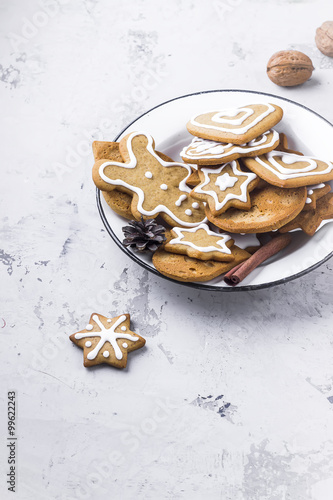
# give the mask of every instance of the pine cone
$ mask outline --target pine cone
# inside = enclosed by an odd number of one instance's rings
[[[147,251],[155,252],[162,243],[166,241],[165,232],[165,228],[157,223],[154,218],[145,220],[141,216],[141,221],[134,220],[129,222],[129,225],[122,228],[125,238],[123,241],[124,246],[134,248],[141,252]]]

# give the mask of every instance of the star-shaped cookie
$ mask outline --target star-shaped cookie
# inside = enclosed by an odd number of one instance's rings
[[[171,161],[166,161],[158,156],[154,148],[154,140],[150,135],[144,132],[134,132],[120,140],[119,149],[124,162],[98,160],[95,164],[93,170],[93,177],[97,187],[103,190],[111,190],[119,188],[133,195],[131,207],[131,211],[136,219],[156,217],[160,214],[166,222],[173,226],[177,225],[187,227],[193,227],[206,220],[203,203],[193,202],[189,195],[191,189],[187,186],[186,182],[192,171],[189,165]]]
[[[230,248],[233,244],[233,241],[229,235],[214,232],[209,229],[208,225],[203,223],[194,228],[186,229],[175,227],[171,230],[171,232],[173,238],[164,245],[165,250],[174,253],[187,255],[190,257],[202,260],[212,260],[224,262],[229,262],[235,260]]]
[[[84,350],[84,366],[88,367],[104,363],[111,365],[117,368],[122,368],[126,367],[127,361],[127,353],[139,349],[145,345],[145,339],[130,330],[130,314],[124,314],[113,318],[109,318],[93,312],[85,329],[71,335],[70,340]]]
[[[253,190],[259,182],[259,178],[251,172],[246,172],[241,170],[238,162],[235,160],[217,167],[203,167],[198,170],[198,174],[201,182],[191,192],[191,196],[196,199],[203,201],[207,203],[211,213],[216,217],[226,211],[228,208],[233,207],[246,210],[251,208],[251,201],[248,193]]]
[[[313,236],[316,231],[324,220],[333,219],[333,193],[328,193],[317,201],[317,205],[315,210],[313,209],[309,211],[304,210],[294,219],[279,230],[282,234],[297,229],[301,229],[310,236]]]

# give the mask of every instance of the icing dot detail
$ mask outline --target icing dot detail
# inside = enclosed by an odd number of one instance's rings
[[[109,350],[108,352],[107,350],[103,352],[103,356],[106,358],[108,358],[110,355]]]
[[[92,342],[90,341],[86,341],[85,344],[85,346],[89,348],[90,347],[92,346]]]
[[[191,216],[192,215],[192,211],[190,209],[186,209],[185,212],[186,215]]]
[[[125,348],[129,347],[127,346],[129,345],[125,342],[121,345]]]
[[[90,324],[89,323],[86,327],[86,330],[91,331],[93,328],[94,327]]]
[[[192,206],[194,209],[198,209],[199,207],[199,203],[195,202],[193,204],[192,202]]]
[[[110,319],[107,319],[107,322],[110,323],[112,322],[112,319],[108,318]]]
[[[121,329],[122,331],[126,331],[127,330],[126,326],[122,326]]]
[[[168,188],[169,187],[165,184],[163,184],[159,187],[163,190],[167,190]]]
[[[153,176],[152,172],[148,171],[146,172],[145,173],[145,177],[149,179],[151,179]]]

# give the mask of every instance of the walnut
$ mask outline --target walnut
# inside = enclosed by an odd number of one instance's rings
[[[327,56],[333,57],[333,21],[327,21],[322,24],[322,26],[318,28],[317,27],[315,40],[318,48],[321,52]]]
[[[311,59],[303,53],[295,50],[284,50],[276,53],[269,59],[267,66],[267,73],[269,78],[276,84],[280,86],[294,86],[302,84],[310,78],[314,69]]]

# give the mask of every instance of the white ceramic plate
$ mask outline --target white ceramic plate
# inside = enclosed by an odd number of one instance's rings
[[[128,125],[114,140],[118,141],[125,135],[133,131],[146,131],[154,137],[156,148],[171,157],[176,161],[181,161],[179,153],[192,138],[186,129],[186,124],[190,117],[208,110],[268,102],[281,106],[284,111],[284,118],[275,128],[280,132],[286,132],[290,148],[323,159],[333,160],[333,125],[315,112],[295,102],[274,95],[251,91],[233,90],[216,90],[182,96],[161,104],[150,110]],[[238,291],[258,289],[277,285],[304,275],[319,266],[333,255],[333,222],[323,226],[312,238],[299,231],[293,233],[293,241],[286,249],[256,269],[237,287],[228,287],[221,276],[205,283],[186,283],[175,281],[180,284],[213,291]],[[152,264],[150,255],[136,253],[122,245],[123,235],[122,228],[127,221],[114,213],[106,203],[99,190],[97,190],[97,202],[100,214],[107,231],[120,248],[139,264],[161,277],[169,279],[159,274]]]

